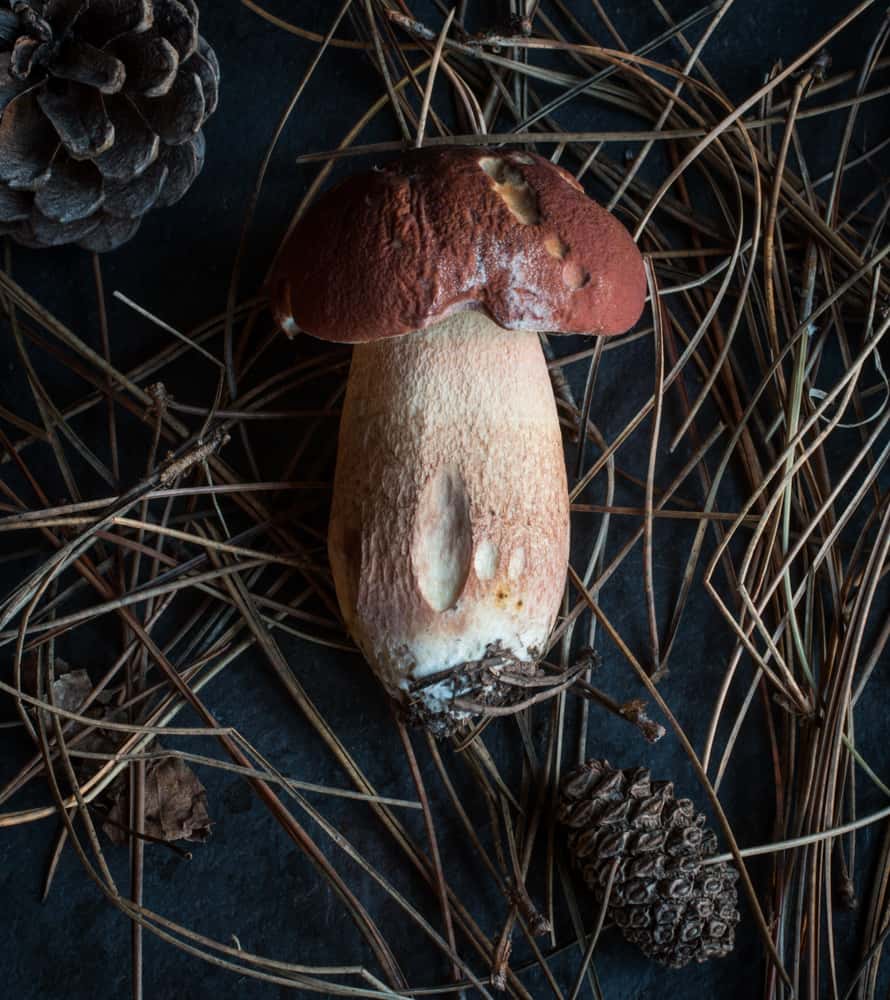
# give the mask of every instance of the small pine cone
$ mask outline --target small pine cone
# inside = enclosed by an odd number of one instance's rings
[[[728,954],[733,949],[735,926],[739,919],[735,883],[739,873],[726,863],[704,865],[702,861],[717,852],[716,834],[704,828],[705,818],[688,799],[675,799],[672,782],[653,782],[647,769],[614,770],[606,761],[592,760],[571,771],[562,781],[559,820],[570,829],[568,841],[573,862],[587,886],[601,902],[614,869],[607,914],[621,929],[625,937],[656,962],[674,968]]]
[[[194,0],[0,0],[0,235],[7,234],[26,246],[43,247],[72,243],[97,252],[114,249],[133,237],[148,209],[172,205],[184,195],[203,167],[205,148],[202,126],[216,108],[220,73],[215,53],[198,32],[199,12]]]

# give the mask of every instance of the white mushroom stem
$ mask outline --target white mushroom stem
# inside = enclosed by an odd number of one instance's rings
[[[501,670],[529,670],[543,653],[561,601],[568,555],[569,513],[561,434],[545,359],[536,333],[503,330],[480,312],[464,310],[426,330],[355,347],[342,417],[328,549],[339,601],[348,628],[387,690],[397,699],[423,705],[422,717],[448,713],[450,697],[475,690],[469,679],[474,665],[486,665],[489,680]]]

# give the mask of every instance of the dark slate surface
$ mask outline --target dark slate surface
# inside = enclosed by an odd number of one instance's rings
[[[149,217],[137,241],[104,262],[107,288],[120,289],[183,329],[223,308],[244,207],[275,121],[316,48],[278,31],[232,0],[225,4],[204,3],[203,31],[217,49],[224,72],[220,110],[207,129],[208,165],[200,182],[180,208]],[[344,910],[237,777],[203,768],[215,824],[213,839],[187,862],[158,847],[147,850],[146,905],[196,931],[277,959],[295,962],[374,964]],[[117,998],[129,996],[129,926],[103,899],[70,849],[65,852],[48,902],[39,902],[42,877],[56,831],[54,821],[0,831],[0,983],[0,995],[21,998]],[[298,152],[334,146],[380,88],[369,67],[352,53],[333,53],[324,64],[273,158],[244,269],[244,289],[254,287],[288,218],[315,172],[292,164]],[[295,672],[382,794],[413,795],[383,696],[357,659],[281,636],[281,645]],[[286,775],[343,787],[346,781],[310,729],[295,713],[262,659],[248,654],[204,693],[220,722],[236,726]],[[735,98],[751,92],[776,60],[793,58],[852,3],[738,1],[707,51],[707,63]],[[670,974],[648,965],[612,931],[604,937],[597,959],[598,974],[607,1000],[649,1000],[669,994],[676,1000],[748,1000],[761,992],[761,949],[745,904],[735,956],[721,963]],[[708,600],[699,592],[690,605],[681,645],[663,689],[699,748],[729,646]],[[228,974],[145,935],[145,995],[152,1000],[202,1000],[213,997],[247,1000],[299,994]],[[16,276],[59,310],[91,344],[97,340],[89,260],[77,251],[15,252]],[[745,729],[721,794],[742,844],[760,843],[770,835],[765,736],[758,716]],[[412,983],[441,984],[448,972],[391,902],[318,835],[394,943]],[[327,817],[341,825],[356,847],[436,923],[436,908],[391,847],[368,809],[312,798]],[[672,736],[648,749],[623,725],[596,711],[591,722],[591,750],[625,766],[642,761],[689,793],[697,787],[687,761]],[[490,934],[496,934],[505,913],[459,829],[446,821],[440,831],[450,879]],[[114,359],[125,367],[165,342],[159,332],[114,303],[111,310]],[[638,567],[631,559],[607,591],[606,609],[631,641],[641,648]],[[880,739],[889,686],[879,677],[857,724],[867,758],[886,776],[890,757]],[[607,355],[597,405],[606,433],[620,427],[632,405],[625,392],[625,375]],[[107,662],[117,637],[101,631],[79,633],[62,652],[73,662],[92,668]],[[876,31],[881,12],[876,10],[832,47],[836,67],[852,66]],[[6,337],[0,343],[0,375],[5,405],[27,411],[27,388],[15,368],[14,351]],[[617,698],[639,692],[617,652],[602,643],[601,683]],[[607,5],[633,45],[659,30],[654,16],[626,3]],[[273,10],[323,32],[335,4],[279,1]],[[14,730],[0,730],[0,777],[6,779],[29,750]],[[657,562],[664,567],[684,555],[689,540],[675,527],[658,538]],[[861,835],[860,897],[873,880],[876,829]],[[183,400],[207,401],[209,388],[186,377],[174,388]],[[862,912],[836,915],[841,938],[857,935],[865,918]],[[482,801],[470,791],[464,803],[483,831],[489,822]],[[127,852],[108,850],[114,876],[127,886]],[[65,397],[67,376],[49,365],[44,376],[54,391]],[[628,457],[629,466],[644,467],[647,437],[640,434]],[[517,736],[504,724],[488,733],[495,750]],[[4,592],[14,583],[22,565],[0,563]],[[137,478],[145,455],[125,454],[124,470]],[[565,987],[571,983],[572,964],[564,958],[553,964]],[[549,995],[540,975],[524,978],[534,997]],[[318,446],[320,462],[330,462],[333,427]],[[622,351],[623,363],[652,364],[643,344],[633,357]],[[404,817],[408,829],[422,843],[423,827],[414,813]],[[18,809],[43,800],[37,788],[12,803]],[[425,774],[438,801],[442,790],[424,753]],[[589,4],[570,0],[570,7],[592,24]],[[769,864],[755,860],[751,872],[762,885]],[[694,9],[692,3],[669,3],[677,18]],[[386,137],[390,123],[384,121],[366,134]],[[863,809],[882,804],[866,788]],[[97,417],[83,432],[103,433]],[[8,658],[0,652],[0,670],[8,670]],[[675,592],[660,594],[665,608]],[[324,509],[311,512],[323,524]],[[213,752],[201,740],[196,751]]]

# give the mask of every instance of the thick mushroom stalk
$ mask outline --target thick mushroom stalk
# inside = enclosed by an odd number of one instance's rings
[[[277,319],[285,331],[356,344],[342,421],[328,548],[339,601],[347,627],[391,696],[439,734],[493,706],[516,708],[537,685],[557,686],[536,669],[558,610],[568,557],[569,511],[559,426],[538,331],[607,334],[627,330],[639,317],[646,292],[642,259],[626,229],[585,194],[573,176],[548,161],[527,152],[451,149],[417,151],[376,171],[351,177],[317,201],[293,231],[271,285]]]
[[[328,548],[340,605],[349,630],[389,693],[435,729],[446,727],[471,712],[524,693],[510,679],[533,673],[550,634],[563,592],[569,543],[568,501],[561,435],[547,369],[537,333],[504,331],[479,311],[462,311],[421,333],[356,346],[341,424]]]

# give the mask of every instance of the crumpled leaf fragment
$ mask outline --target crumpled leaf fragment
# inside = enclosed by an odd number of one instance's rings
[[[93,714],[93,707],[85,713],[81,713],[81,707],[93,688],[93,683],[85,670],[75,668],[57,656],[54,667],[54,676],[51,686],[51,695],[54,706],[68,712],[79,714]],[[25,658],[22,665],[21,681],[22,691],[33,697],[38,696],[38,658],[32,654]],[[100,696],[99,702],[107,702],[107,697]],[[36,709],[30,706],[28,710],[33,713]],[[97,710],[104,712],[100,704]]]
[[[180,840],[203,843],[209,838],[212,824],[208,812],[206,791],[193,770],[181,758],[168,757],[150,762],[146,767],[145,786],[145,816],[144,833],[152,839],[168,842]],[[127,791],[122,790],[108,814],[103,830],[115,844],[124,845],[128,839],[129,804]]]
[[[93,684],[85,670],[69,668],[66,672],[60,674],[52,683],[51,688],[52,700],[55,706],[68,712],[77,712],[86,699],[93,687]]]
[[[146,763],[144,787],[144,833],[149,839],[168,843],[181,840],[202,843],[210,837],[212,822],[209,815],[206,790],[194,771],[180,757],[170,756],[154,757]],[[57,658],[51,688],[52,702],[60,709],[90,716],[98,727],[70,749],[90,753],[113,754],[119,750],[126,737],[120,732],[100,728],[104,719],[118,718],[108,693],[101,693],[89,708],[82,712],[81,707],[95,686],[86,670],[74,668]],[[129,776],[126,770],[117,776],[99,802],[108,809],[102,829],[115,845],[126,845],[130,836]],[[85,783],[105,764],[104,760],[75,756],[72,761],[78,780]],[[22,665],[22,689],[32,695],[37,695],[38,664],[36,656],[29,656]],[[153,740],[142,752],[153,755],[164,752],[164,748]],[[76,723],[69,740],[83,730]]]

